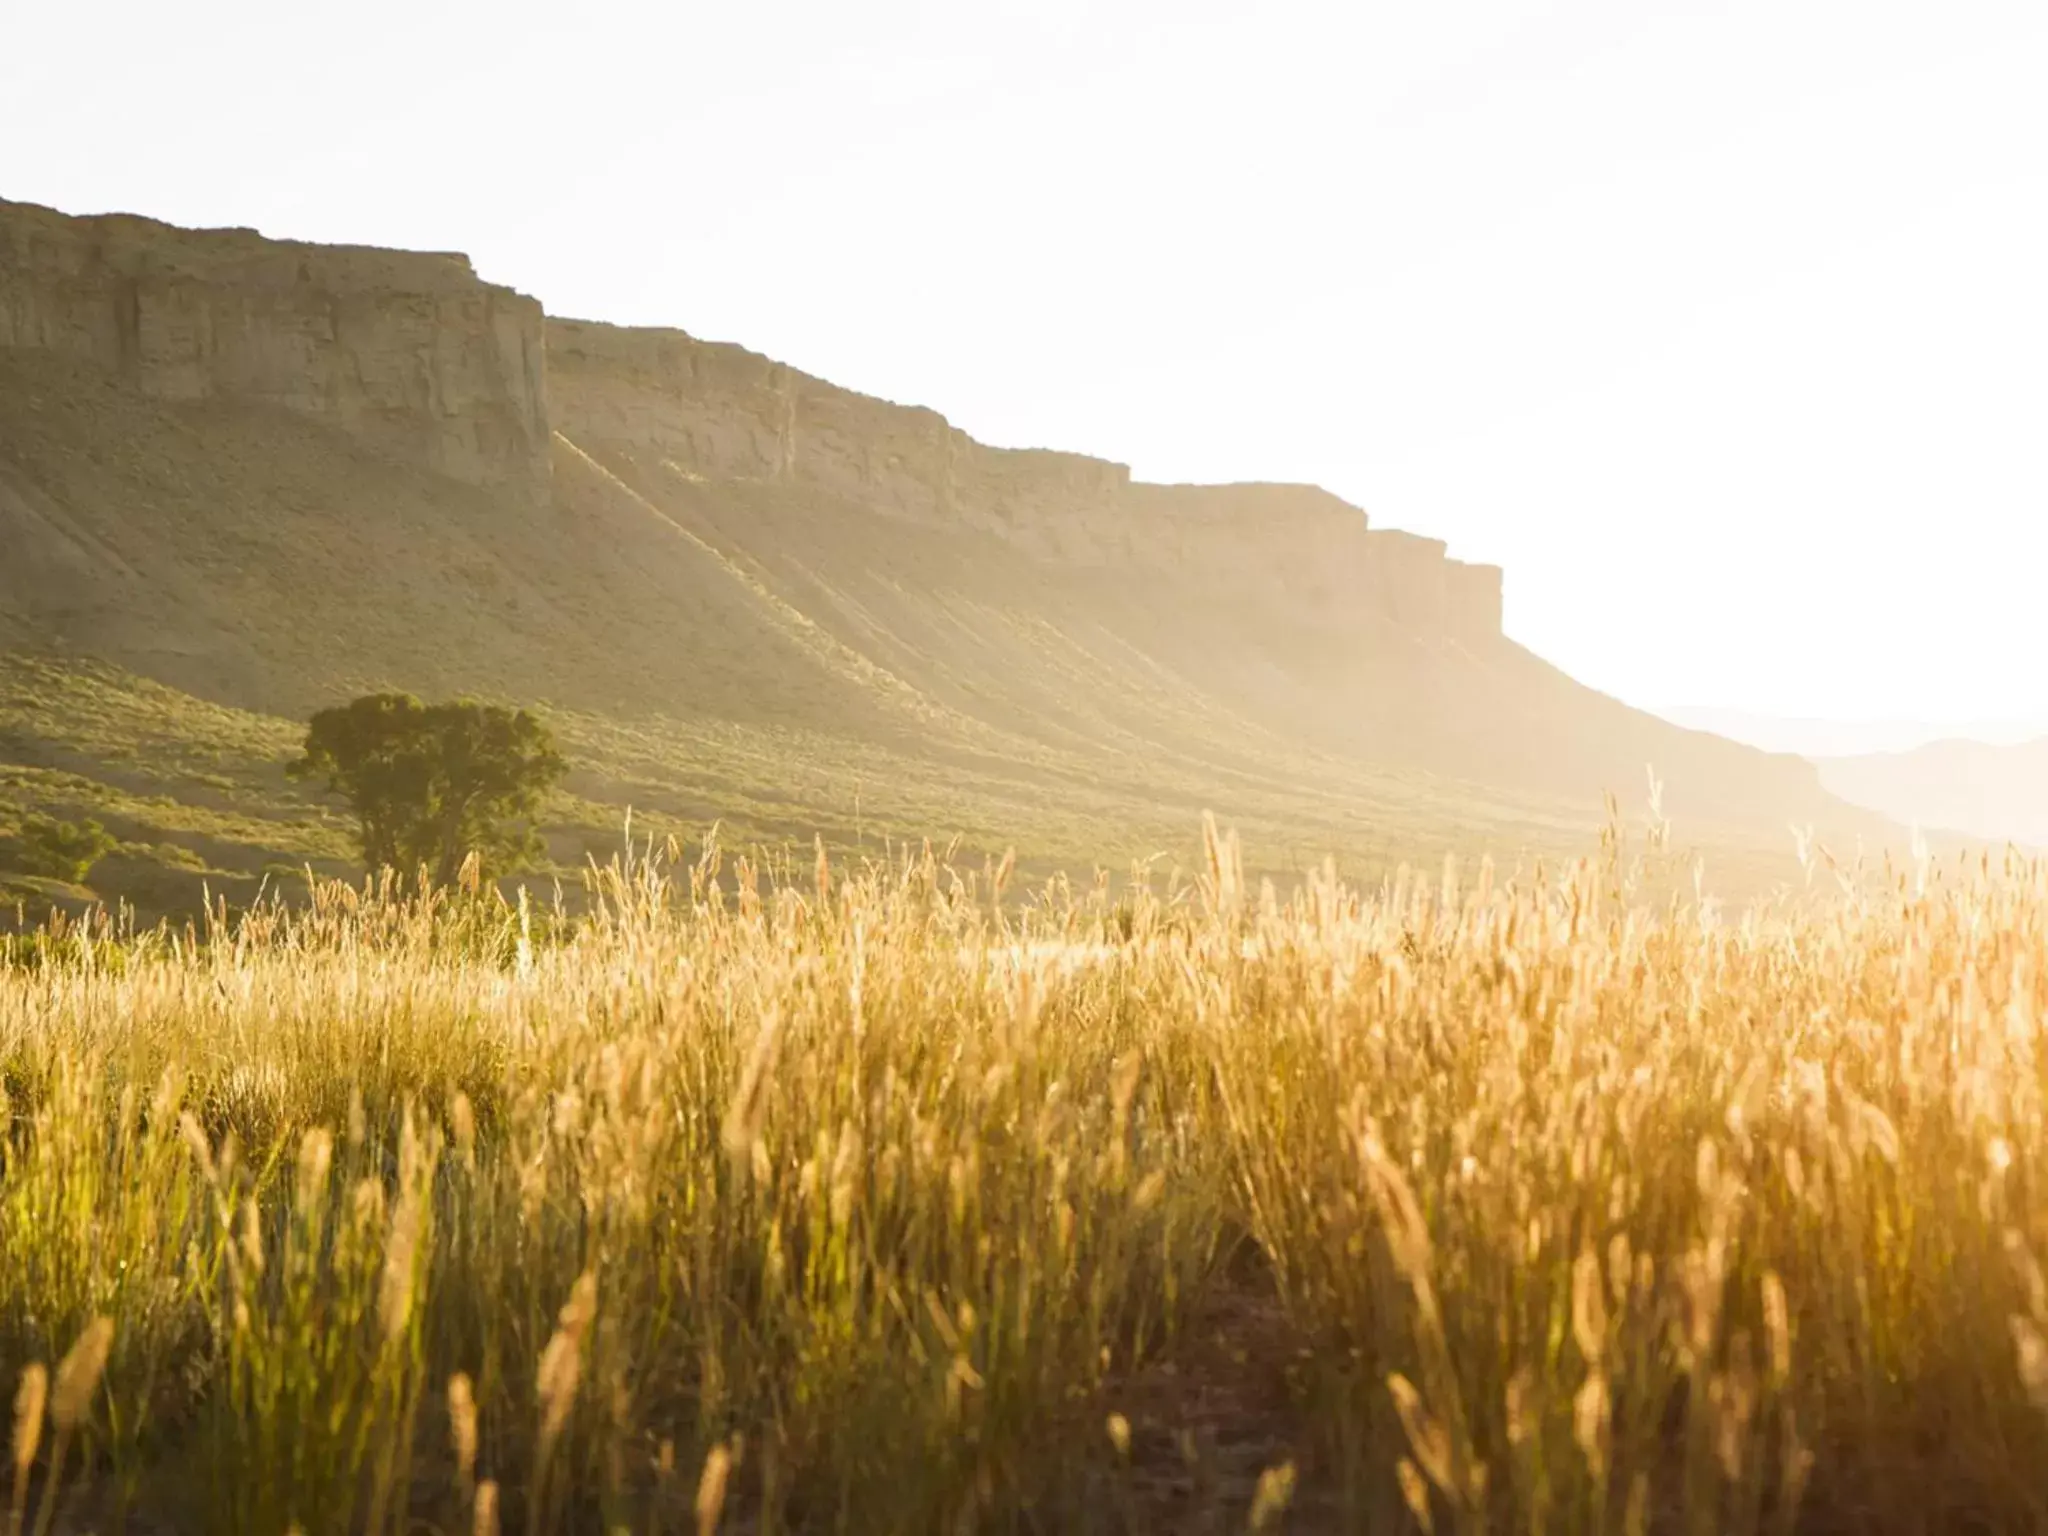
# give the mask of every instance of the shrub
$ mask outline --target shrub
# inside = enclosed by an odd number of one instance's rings
[[[33,813],[22,822],[15,862],[20,872],[79,885],[87,880],[94,866],[117,846],[117,840],[96,821],[88,819],[76,824]]]

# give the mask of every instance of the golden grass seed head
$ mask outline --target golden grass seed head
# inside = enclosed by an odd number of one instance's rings
[[[474,1172],[476,1165],[476,1140],[477,1132],[474,1108],[466,1092],[457,1089],[450,1103],[450,1129],[457,1152],[467,1170]]]
[[[727,1444],[721,1443],[713,1446],[707,1455],[701,1472],[694,1505],[698,1536],[713,1536],[721,1520],[727,1493],[728,1480],[733,1466],[733,1453]]]
[[[1612,1402],[1606,1373],[1597,1366],[1582,1384],[1573,1399],[1573,1435],[1596,1484],[1605,1484],[1609,1471]]]
[[[1775,1271],[1766,1271],[1760,1282],[1760,1300],[1766,1335],[1770,1380],[1773,1385],[1781,1388],[1790,1381],[1792,1370],[1792,1345],[1789,1305],[1783,1281]]]
[[[2017,1371],[2023,1389],[2034,1406],[2044,1414],[2048,1414],[2048,1334],[2031,1319],[2023,1316],[2013,1316],[2008,1323],[2014,1348]]]
[[[115,1325],[111,1317],[97,1316],[89,1322],[58,1365],[49,1393],[49,1410],[52,1423],[61,1431],[71,1431],[84,1419],[102,1379],[115,1333]]]
[[[298,1207],[302,1212],[316,1209],[324,1202],[333,1160],[334,1144],[332,1134],[323,1128],[315,1127],[307,1131],[301,1139],[296,1168],[295,1189]]]
[[[1740,1482],[1748,1447],[1748,1430],[1759,1403],[1758,1384],[1752,1361],[1748,1333],[1738,1329],[1730,1336],[1727,1369],[1715,1375],[1709,1382],[1708,1401],[1714,1416],[1714,1440],[1716,1456],[1728,1481]]]
[[[188,1110],[180,1113],[178,1121],[179,1133],[203,1173],[210,1182],[216,1178],[216,1165],[211,1145],[196,1115]]]
[[[385,1340],[393,1341],[404,1335],[412,1319],[417,1293],[417,1280],[421,1263],[426,1201],[417,1186],[408,1184],[401,1192],[386,1238],[386,1247],[378,1294],[378,1320]]]
[[[565,1425],[581,1381],[583,1344],[596,1310],[596,1275],[588,1270],[579,1277],[558,1316],[558,1326],[540,1356],[536,1378],[537,1397],[543,1413],[542,1442],[551,1444]]]
[[[260,1212],[255,1196],[244,1197],[240,1209],[236,1252],[243,1272],[249,1280],[261,1279],[267,1265]]]
[[[1509,1446],[1517,1446],[1527,1442],[1537,1427],[1536,1378],[1532,1369],[1526,1364],[1517,1369],[1509,1378],[1504,1388],[1505,1432]]]
[[[581,1373],[581,1342],[558,1329],[545,1347],[538,1362],[536,1388],[543,1416],[541,1434],[544,1445],[552,1443],[565,1425],[579,1386]]]
[[[478,1445],[478,1412],[470,1377],[464,1373],[457,1373],[450,1378],[447,1388],[447,1402],[450,1419],[452,1444],[456,1455],[459,1481],[465,1487],[469,1486],[474,1474]]]
[[[1423,1474],[1409,1457],[1401,1456],[1395,1464],[1396,1479],[1404,1502],[1425,1536],[1433,1536],[1434,1524],[1429,1486]]]
[[[1247,1522],[1249,1532],[1258,1533],[1278,1529],[1293,1498],[1297,1477],[1295,1465],[1289,1461],[1262,1471],[1257,1482]]]
[[[1628,1302],[1629,1292],[1634,1273],[1631,1242],[1626,1231],[1618,1231],[1609,1242],[1607,1275],[1611,1299],[1617,1308],[1625,1307]]]
[[[1141,1180],[1132,1193],[1131,1202],[1133,1210],[1138,1213],[1149,1211],[1162,1197],[1166,1183],[1165,1169],[1154,1169]]]
[[[48,1394],[49,1380],[46,1367],[37,1361],[23,1368],[15,1398],[11,1447],[17,1483],[26,1477],[28,1469],[34,1461],[40,1441]]]
[[[1453,1469],[1451,1440],[1447,1430],[1426,1408],[1418,1391],[1408,1379],[1399,1373],[1391,1373],[1386,1383],[1415,1459],[1436,1486],[1448,1495],[1455,1497],[1458,1491]]]
[[[1590,1363],[1598,1363],[1606,1354],[1607,1317],[1600,1260],[1591,1249],[1587,1249],[1574,1261],[1572,1275],[1572,1325],[1574,1337],[1583,1358]]]
[[[384,1187],[379,1179],[366,1177],[358,1180],[351,1186],[348,1211],[348,1220],[351,1227],[357,1234],[367,1235],[381,1229],[384,1222],[387,1202]]]

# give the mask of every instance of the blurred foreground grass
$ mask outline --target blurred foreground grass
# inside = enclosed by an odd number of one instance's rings
[[[1245,880],[1233,841],[1211,836],[1205,874],[1184,888],[1050,885],[1000,902],[1009,869],[950,870],[926,858],[855,870],[615,862],[574,921],[458,891],[423,902],[323,884],[306,904],[124,939],[92,924],[10,942],[0,974],[0,1371],[18,1387],[12,1497],[25,1527],[245,1532],[671,1530],[2018,1530],[2048,1523],[2048,1191],[2042,1187],[2048,871],[2037,865],[1918,867],[1736,917],[1703,902],[1639,903],[1620,841],[1559,877],[1406,878],[1370,896],[1321,875],[1287,901]]]

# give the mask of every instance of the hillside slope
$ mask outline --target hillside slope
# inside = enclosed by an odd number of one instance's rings
[[[1844,800],[1905,824],[1932,830],[1943,829],[1973,838],[2048,847],[2048,737],[2013,745],[1957,740],[1937,741],[1908,751],[1815,759],[1824,786]]]
[[[1183,848],[1203,807],[1245,824],[1255,860],[1275,869],[1328,849],[1362,864],[1485,846],[1507,855],[1582,849],[1606,789],[1637,803],[1653,766],[1684,835],[1745,858],[1784,846],[1788,821],[1845,841],[1887,830],[1827,795],[1811,766],[1668,725],[1580,686],[1500,634],[1500,572],[1451,560],[1439,542],[1371,527],[1364,513],[1311,486],[1147,486],[1107,461],[980,446],[936,415],[846,392],[750,353],[680,335],[547,319],[533,302],[478,281],[462,258],[289,245],[242,231],[188,232],[130,217],[82,219],[0,202],[0,647],[34,655],[38,699],[68,666],[118,692],[151,680],[195,701],[278,723],[367,685],[546,702],[583,737],[588,802],[741,819],[765,834],[932,833],[1084,864]],[[42,709],[14,730],[13,761],[50,752],[62,728]]]

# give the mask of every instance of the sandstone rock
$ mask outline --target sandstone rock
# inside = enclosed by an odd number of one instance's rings
[[[703,342],[678,331],[623,328],[588,322],[549,320],[549,371],[558,423],[570,437],[624,447],[706,478],[779,479],[805,483],[911,519],[959,521],[1013,535],[1026,544],[1040,540],[1052,523],[1065,535],[1095,523],[1099,512],[1129,485],[1129,468],[1077,454],[992,448],[976,442],[930,409],[901,406],[835,386],[732,345]]]
[[[31,205],[0,201],[0,346],[41,349],[92,362],[155,398],[219,399],[270,404],[333,423],[461,480],[544,498],[550,465],[543,322],[538,302],[479,280],[465,257],[271,241],[248,229],[192,231],[125,214],[75,218]]]
[[[706,480],[788,481],[829,491],[909,521],[968,526],[997,534],[1035,556],[1062,563],[1171,573],[1222,588],[1265,585],[1289,601],[1376,615],[1420,634],[1472,641],[1499,637],[1501,572],[1448,560],[1443,542],[1369,527],[1366,512],[1317,487],[1291,484],[1161,485],[1133,481],[1126,465],[1068,453],[994,448],[977,442],[929,409],[902,406],[834,386],[736,346],[703,342],[684,333],[551,319],[547,327],[551,398],[557,424],[571,439]]]
[[[1433,638],[1480,643],[1500,635],[1500,571],[1449,560],[1442,542],[1370,527],[1364,511],[1317,487],[1291,484],[1161,485],[1134,482],[1126,465],[1070,453],[995,448],[975,441],[936,413],[845,390],[745,350],[678,332],[545,318],[535,300],[480,281],[465,256],[275,242],[247,229],[192,231],[125,214],[79,218],[0,200],[0,346],[41,350],[92,364],[158,399],[262,403],[326,422],[457,479],[541,501],[549,494],[551,433],[696,480],[786,482],[826,492],[898,519],[992,533],[1039,561],[1133,575],[1170,575],[1199,593],[1254,589],[1271,601]]]

